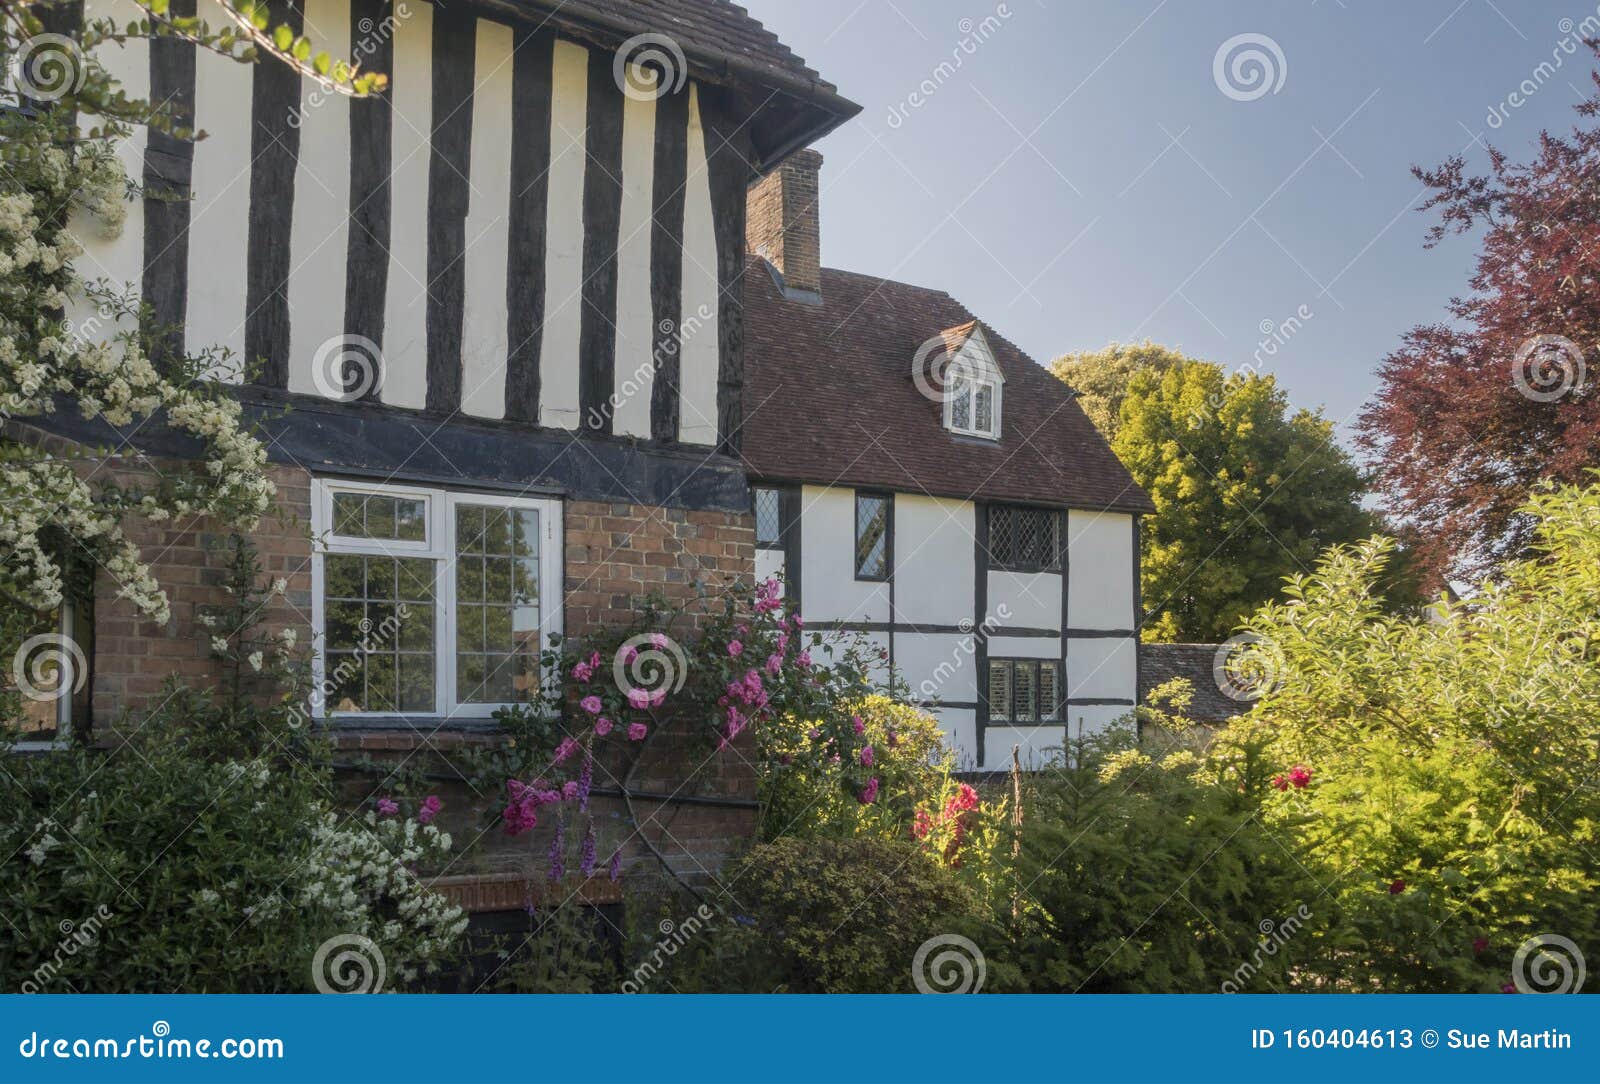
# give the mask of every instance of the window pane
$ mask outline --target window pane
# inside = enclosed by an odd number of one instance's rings
[[[780,492],[775,488],[759,487],[754,490],[754,506],[756,525],[756,540],[758,544],[776,544],[780,539]]]
[[[972,382],[966,378],[955,378],[952,382],[949,392],[951,396],[951,421],[953,429],[970,430],[972,417]]]
[[[1018,663],[1013,666],[1014,682],[1014,697],[1015,709],[1014,720],[1019,723],[1030,723],[1036,721],[1036,696],[1035,667],[1028,663]]]
[[[993,398],[993,386],[988,384],[979,384],[975,399],[975,422],[974,429],[987,433],[992,433],[994,429],[992,412]]]
[[[425,541],[427,499],[341,492],[333,495],[333,533],[337,536],[385,540]]]
[[[1059,718],[1058,687],[1058,674],[1059,664],[1055,662],[1041,662],[1039,668],[1038,694],[1039,714],[1041,721],[1055,721]]]
[[[991,660],[989,674],[989,714],[992,721],[1008,721],[1011,716],[1011,664],[1005,661]]]
[[[513,510],[462,505],[457,508],[456,536],[462,549],[458,559],[456,613],[456,700],[461,703],[504,703],[530,699],[539,686],[536,678],[540,646],[539,575],[539,512],[532,510]]]
[[[994,567],[1023,571],[1060,571],[1059,544],[1060,514],[1052,510],[997,505],[991,507],[989,515],[989,550]]]
[[[329,685],[328,709],[337,712],[433,711],[436,707],[433,691],[435,606],[432,600],[436,562],[428,559],[336,554],[325,557],[323,593],[325,648],[325,678]]]
[[[863,578],[884,578],[887,574],[888,527],[889,521],[889,499],[884,497],[858,495],[856,503],[856,576]]]

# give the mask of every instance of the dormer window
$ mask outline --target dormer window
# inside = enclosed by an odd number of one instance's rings
[[[981,328],[975,323],[944,332],[947,359],[943,375],[944,427],[954,434],[998,441],[1001,430],[1002,397],[1004,381]]]

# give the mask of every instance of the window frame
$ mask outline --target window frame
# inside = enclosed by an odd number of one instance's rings
[[[953,366],[946,380],[944,399],[944,427],[953,434],[981,439],[996,441],[1000,439],[1000,427],[1002,386],[1000,381],[993,376],[973,366]],[[955,389],[962,381],[972,388],[969,404],[969,409],[973,424],[970,428],[958,426],[955,420],[954,407],[957,397]],[[978,391],[982,387],[990,390],[992,427],[987,430],[976,427],[976,422]]]
[[[1062,549],[1063,532],[1066,528],[1065,515],[1061,509],[1005,502],[1000,502],[989,505],[985,549],[989,570],[1026,574],[1063,574]],[[1011,513],[1041,514],[1050,516],[1054,523],[1054,543],[1049,561],[1039,565],[1015,560],[1002,560],[997,548],[994,530],[994,513],[998,510],[1006,510]],[[1008,557],[1016,558],[1015,536],[1014,531],[1007,539]]]
[[[517,703],[462,703],[457,701],[455,512],[462,505],[539,511],[542,537],[538,548],[539,625],[541,652],[551,636],[562,634],[564,621],[563,508],[559,499],[526,497],[459,489],[315,477],[312,481],[312,613],[314,717],[340,726],[394,718],[489,720],[494,712]],[[434,593],[434,710],[340,712],[331,709],[324,688],[326,665],[325,558],[331,554],[425,558],[436,562]],[[333,499],[341,492],[425,500],[425,537],[423,541],[359,538],[333,534]]]
[[[1066,704],[1062,689],[1062,665],[1059,659],[1052,657],[992,657],[987,660],[990,671],[985,673],[984,705],[990,725],[1021,727],[1053,726],[1062,725]],[[1037,718],[1018,721],[1016,714],[1017,671],[1019,667],[1030,669]],[[1010,672],[1007,681],[1008,702],[1005,714],[996,714],[991,696],[992,669],[996,664],[1006,666]],[[1046,666],[1054,668],[1056,675],[1053,701],[1047,718],[1042,708],[1040,692],[1041,669]]]
[[[751,488],[752,498],[752,509],[756,539],[755,546],[757,550],[774,551],[782,551],[785,547],[785,528],[782,503],[784,490],[776,485],[752,484]],[[771,492],[777,504],[777,532],[775,538],[765,541],[760,536],[760,496],[761,492]]]
[[[59,659],[58,693],[52,700],[55,712],[55,736],[48,740],[17,740],[3,747],[7,753],[44,753],[64,750],[71,745],[75,731],[74,720],[80,700],[74,656],[69,652]],[[85,659],[83,710],[84,727],[87,732],[92,714],[92,703],[87,693],[92,693],[92,604],[81,606],[87,613],[80,614],[80,604],[69,591],[64,593],[53,632],[74,644]],[[86,629],[90,630],[90,635],[78,635]],[[84,650],[84,643],[89,643],[89,650]]]
[[[894,566],[894,527],[895,509],[894,494],[890,491],[854,490],[853,510],[854,516],[851,551],[854,579],[859,582],[885,583],[892,579]],[[883,572],[877,575],[869,575],[862,573],[859,555],[860,535],[860,504],[863,499],[883,501],[886,509],[884,547]]]

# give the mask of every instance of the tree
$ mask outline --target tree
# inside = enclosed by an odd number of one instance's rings
[[[1143,521],[1142,581],[1146,639],[1210,641],[1228,638],[1244,617],[1279,594],[1285,576],[1309,571],[1325,548],[1371,535],[1376,519],[1361,507],[1362,479],[1348,455],[1335,443],[1333,425],[1316,412],[1293,411],[1272,377],[1239,372],[1227,377],[1218,365],[1184,360],[1159,373],[1153,369],[1136,372],[1128,385],[1113,448],[1158,509]]]
[[[1078,402],[1095,426],[1108,441],[1114,440],[1120,420],[1120,412],[1129,384],[1136,373],[1148,371],[1161,375],[1170,369],[1191,360],[1178,352],[1146,340],[1138,344],[1111,344],[1099,351],[1070,353],[1059,356],[1050,364],[1051,372],[1078,392]]]
[[[1585,353],[1600,339],[1600,279],[1594,255],[1600,236],[1600,129],[1591,123],[1600,110],[1599,92],[1576,108],[1586,122],[1565,138],[1543,133],[1531,161],[1513,164],[1503,152],[1490,150],[1488,176],[1469,176],[1463,157],[1452,157],[1435,169],[1413,171],[1433,192],[1422,209],[1437,209],[1441,219],[1426,234],[1430,248],[1446,235],[1484,227],[1469,296],[1450,301],[1450,322],[1414,327],[1380,367],[1381,387],[1360,418],[1360,443],[1373,459],[1374,481],[1392,512],[1409,527],[1419,556],[1435,578],[1476,576],[1528,552],[1534,524],[1521,507],[1540,481],[1572,482],[1600,460],[1600,398],[1587,378]]]

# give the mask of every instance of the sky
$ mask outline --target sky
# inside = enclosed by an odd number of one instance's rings
[[[1323,409],[1348,439],[1352,419],[1377,388],[1375,368],[1411,326],[1445,319],[1448,299],[1465,292],[1477,245],[1470,234],[1426,250],[1422,187],[1409,171],[1461,152],[1475,171],[1486,167],[1488,146],[1525,159],[1542,129],[1568,131],[1578,120],[1571,107],[1590,92],[1591,57],[1579,39],[1600,32],[1600,4],[1546,0],[1218,0],[741,0],[748,9],[864,110],[821,143],[823,264],[944,289],[1037,359],[1146,338],[1228,367],[1253,366],[1276,376],[1295,405]]]

